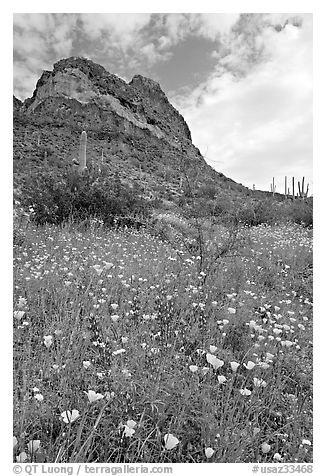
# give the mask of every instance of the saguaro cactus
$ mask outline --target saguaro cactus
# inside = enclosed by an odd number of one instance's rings
[[[298,184],[299,196],[304,199],[308,197],[309,183],[307,186],[306,192],[304,189],[304,176],[302,179],[302,184],[300,188],[300,181],[298,181]]]
[[[287,190],[288,192],[287,183],[287,176],[285,176],[285,195],[284,193],[285,197],[286,199],[287,197]]]
[[[86,162],[86,151],[87,139],[87,135],[85,131],[83,131],[81,135],[80,141],[79,154],[79,162],[78,169],[77,169],[79,174],[82,175],[85,170],[87,169]]]
[[[292,197],[294,201],[295,198],[295,179],[296,178],[292,177]]]
[[[274,195],[276,188],[275,182],[275,178],[273,176],[273,183],[271,185],[271,191],[273,195],[274,198]]]

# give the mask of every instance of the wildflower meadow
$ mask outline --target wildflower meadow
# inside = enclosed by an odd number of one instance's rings
[[[298,463],[312,462],[312,230],[295,224],[264,225],[240,228],[238,241],[229,253],[219,255],[213,266],[203,267],[198,251],[193,252],[181,241],[174,245],[144,230],[107,229],[99,224],[82,229],[72,225],[38,227],[30,223],[24,226],[14,247],[14,313],[13,317],[14,373],[14,462],[97,463],[247,463],[251,462]],[[227,231],[221,226],[215,235],[223,242]]]

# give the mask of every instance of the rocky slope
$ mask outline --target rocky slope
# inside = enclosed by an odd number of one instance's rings
[[[150,197],[158,197],[174,201],[184,193],[185,172],[195,191],[206,186],[238,194],[252,194],[248,189],[212,169],[205,161],[200,152],[192,143],[190,130],[182,116],[171,104],[158,83],[138,74],[128,83],[87,59],[73,57],[61,60],[54,65],[53,71],[44,71],[37,83],[32,97],[22,102],[14,97],[14,163],[15,181],[19,184],[20,175],[34,167],[50,167],[69,168],[78,154],[79,139],[81,131],[86,130],[88,139],[87,148],[88,166],[100,166],[104,163],[113,175],[119,174],[121,180],[141,188],[144,194]]]

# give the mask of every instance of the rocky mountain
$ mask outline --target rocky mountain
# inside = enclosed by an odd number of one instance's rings
[[[141,189],[143,194],[149,198],[158,197],[167,201],[176,202],[184,194],[185,176],[192,185],[196,193],[206,187],[211,188],[211,196],[223,192],[250,195],[252,191],[217,172],[208,165],[198,149],[193,145],[189,128],[181,114],[173,107],[158,83],[138,74],[128,83],[88,59],[72,57],[58,61],[51,71],[44,71],[37,83],[33,96],[22,102],[14,97],[14,171],[15,183],[19,184],[21,174],[26,173],[32,168],[56,167],[61,168],[71,168],[73,159],[77,158],[80,135],[84,129],[87,133],[87,166],[100,167],[105,165],[112,175],[118,175],[122,181]]]

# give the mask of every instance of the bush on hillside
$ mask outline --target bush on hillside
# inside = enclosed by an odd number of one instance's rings
[[[121,183],[117,177],[97,176],[89,173],[81,177],[74,173],[66,173],[51,171],[35,171],[30,176],[25,177],[22,203],[26,208],[33,207],[33,221],[41,225],[46,223],[59,224],[69,219],[79,221],[94,217],[102,220],[104,224],[112,225],[117,223],[119,217],[130,217],[129,223],[132,224],[132,216],[138,222],[148,215],[151,203],[145,200],[135,193],[133,189]]]
[[[313,203],[312,199],[304,200],[297,200],[291,201],[287,204],[286,213],[289,221],[302,225],[306,227],[313,227]]]
[[[255,226],[266,223],[270,225],[290,222],[299,224],[305,226],[313,226],[313,209],[312,200],[298,200],[275,201],[271,199],[265,199],[263,200],[251,200],[246,202],[236,210],[237,217],[240,222],[248,226]]]

